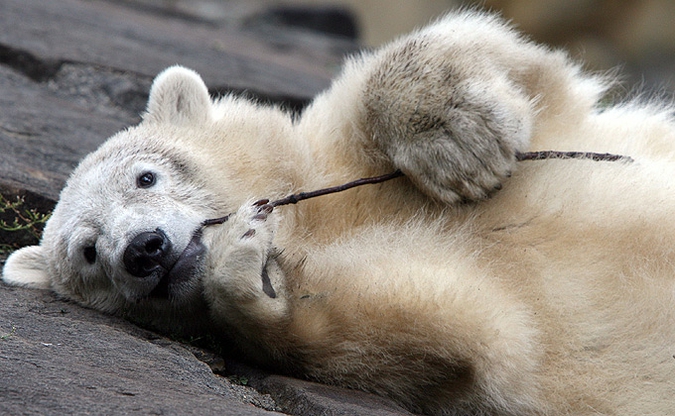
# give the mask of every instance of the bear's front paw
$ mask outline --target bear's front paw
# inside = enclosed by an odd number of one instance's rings
[[[269,214],[271,214],[273,210],[273,206],[268,204],[269,200],[260,200],[252,204],[248,204],[241,208],[237,214],[240,214],[240,218],[244,220],[243,225],[248,226],[248,230],[242,235],[241,239],[247,239],[252,238],[256,235],[257,229],[266,224]]]
[[[502,188],[503,183],[511,174],[515,167],[517,149],[510,137],[511,132],[506,131],[496,124],[492,126],[471,120],[454,120],[453,126],[441,121],[439,125],[412,126],[415,131],[407,142],[393,143],[389,151],[393,164],[404,172],[418,188],[435,199],[448,203],[484,200]],[[479,114],[475,115],[481,122],[488,119]]]
[[[222,225],[206,228],[204,234],[204,241],[208,252],[204,283],[208,293],[213,297],[249,299],[262,295],[273,296],[274,290],[270,290],[267,266],[272,248],[272,243],[277,223],[276,216],[272,214],[272,206],[262,202],[251,204],[245,204]]]
[[[273,210],[273,207],[267,203],[267,200],[261,200],[254,203],[247,203],[240,207],[234,214],[230,215],[227,221],[223,224],[208,228],[205,237],[211,241],[209,245],[212,250],[217,250],[231,246],[243,245],[247,246],[256,245],[263,251],[269,248],[273,236],[273,232],[276,227],[276,221],[272,220],[268,221]]]
[[[260,323],[278,322],[286,315],[286,300],[284,288],[284,274],[276,260],[273,239],[279,218],[273,212],[273,207],[264,200],[253,204],[245,204],[222,225],[205,229],[205,236],[208,253],[207,264],[203,279],[204,293],[213,315],[236,326],[241,326],[243,322],[249,322],[253,328]]]
[[[437,200],[448,203],[485,199],[500,188],[515,166],[515,154],[528,148],[532,126],[533,114],[532,101],[523,88],[513,80],[510,70],[488,57],[477,53],[471,66],[452,58],[457,52],[450,44],[437,48],[429,46],[434,39],[409,41],[383,53],[378,65],[369,78],[363,95],[365,112],[364,124],[366,136],[392,165],[401,170],[420,190]]]
[[[373,137],[397,169],[401,169],[414,184],[429,196],[446,203],[483,200],[499,189],[515,168],[517,151],[525,147],[529,139],[531,124],[528,101],[514,93],[510,95],[502,91],[487,91],[473,85],[461,92],[457,86],[454,92],[458,97],[449,97],[444,100],[433,96],[420,97],[414,105],[410,105],[408,113],[396,118],[384,117],[373,117]]]

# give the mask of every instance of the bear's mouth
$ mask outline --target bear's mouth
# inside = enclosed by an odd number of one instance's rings
[[[188,284],[197,274],[203,262],[203,256],[206,250],[205,246],[201,243],[202,232],[201,228],[196,231],[188,244],[168,271],[160,280],[157,285],[148,296],[154,298],[166,299],[179,297],[189,289]]]

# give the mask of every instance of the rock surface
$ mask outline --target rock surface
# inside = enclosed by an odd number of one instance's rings
[[[25,232],[0,232],[2,247],[34,244],[41,228],[38,213],[49,213],[68,175],[82,157],[116,131],[139,121],[152,78],[167,65],[182,64],[200,71],[214,95],[234,91],[298,108],[328,84],[344,54],[355,50],[355,44],[345,39],[282,30],[249,32],[140,1],[54,0],[0,0],[0,139],[0,218],[9,226],[18,216]],[[269,374],[145,330],[123,321],[56,298],[51,292],[0,286],[0,414],[144,414],[257,415],[270,414],[315,415],[409,415],[388,400],[366,394]],[[8,206],[20,196],[24,204]],[[0,267],[7,255],[0,256]]]
[[[276,414],[307,415],[345,415],[401,416],[410,414],[385,399],[367,394],[269,374],[230,360],[225,363],[221,358],[201,349],[177,342],[138,327],[120,319],[104,315],[57,298],[51,292],[10,287],[0,284],[0,367],[4,370],[0,382],[0,414],[12,415],[85,414],[239,415],[246,416]]]
[[[234,385],[225,378],[215,376],[208,366],[198,360],[186,347],[122,321],[55,299],[49,292],[3,287],[0,303],[0,359],[4,373],[0,380],[0,413],[9,415],[28,414],[213,414],[262,415],[272,413],[276,406],[270,397],[261,395],[251,388]]]

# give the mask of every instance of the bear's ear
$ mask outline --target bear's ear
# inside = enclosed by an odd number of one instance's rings
[[[19,249],[10,255],[5,264],[2,277],[5,282],[12,285],[40,289],[49,289],[51,286],[47,270],[47,263],[44,254],[44,248],[40,246],[30,246]]]
[[[211,110],[211,102],[207,88],[200,76],[195,71],[179,66],[172,66],[160,73],[155,79],[150,90],[147,112],[143,119],[163,123],[181,124],[186,123],[198,123],[207,121]]]

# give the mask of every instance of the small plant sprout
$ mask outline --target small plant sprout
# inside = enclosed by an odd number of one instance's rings
[[[51,214],[39,212],[38,210],[26,207],[25,199],[18,195],[13,202],[0,193],[0,231],[8,233],[22,233],[37,240],[41,237],[43,227],[49,218]],[[0,244],[0,250],[7,251],[16,248],[16,244],[10,244],[3,242],[5,244]]]
[[[0,340],[4,340],[3,341],[7,340],[11,337],[16,334],[16,330],[17,330],[16,326],[12,325],[11,327],[11,331],[10,332],[6,334],[0,335]]]

